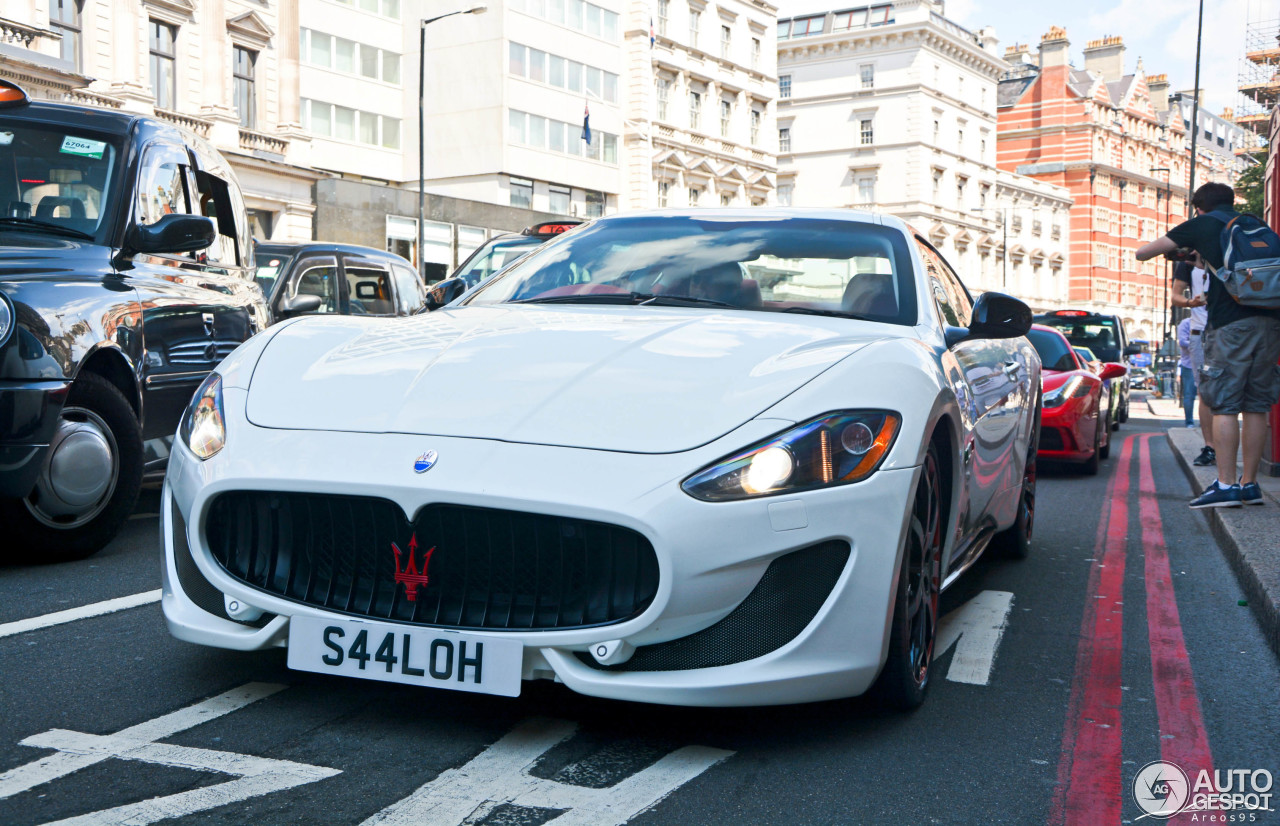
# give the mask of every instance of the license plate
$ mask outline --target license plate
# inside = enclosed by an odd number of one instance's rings
[[[517,697],[521,687],[523,645],[519,641],[477,636],[431,629],[408,628],[392,624],[299,616],[290,620],[287,665],[292,669],[398,683]]]

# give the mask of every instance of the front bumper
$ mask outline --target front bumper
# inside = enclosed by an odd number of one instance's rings
[[[0,380],[0,498],[24,498],[32,489],[43,465],[50,441],[58,426],[58,420],[71,383],[63,380],[53,381]]]
[[[1060,407],[1042,409],[1041,428],[1037,456],[1041,459],[1078,462],[1090,459],[1094,452],[1094,436],[1097,425],[1097,410],[1090,410],[1090,399],[1084,398],[1070,400]]]
[[[162,510],[162,532],[165,549],[163,609],[172,634],[186,641],[248,651],[286,645],[290,616],[328,616],[324,610],[263,592],[229,576],[204,546],[204,524],[212,498],[222,491],[251,489],[379,496],[397,502],[408,516],[429,503],[444,502],[601,521],[637,530],[651,542],[659,562],[659,588],[650,606],[636,617],[607,626],[558,630],[473,632],[522,642],[524,679],[552,678],[583,694],[644,702],[720,706],[792,703],[855,695],[869,687],[883,664],[907,511],[917,469],[883,470],[857,485],[742,502],[706,503],[682,493],[679,480],[727,450],[721,442],[687,455],[640,455],[434,437],[266,430],[241,422],[229,435],[227,449],[204,463],[177,444],[171,457]],[[626,663],[606,670],[588,658],[593,644],[622,642],[641,649],[687,638],[720,623],[751,595],[772,562],[795,551],[830,542],[846,543],[848,558],[810,621],[790,640],[763,655],[727,665],[669,670],[628,670]],[[238,622],[218,608],[229,598],[266,613],[252,623]],[[439,451],[440,463],[423,476],[411,472],[412,461],[426,446]],[[732,447],[751,442],[738,433]]]

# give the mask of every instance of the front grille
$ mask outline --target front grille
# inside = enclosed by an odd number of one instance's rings
[[[353,496],[245,491],[220,494],[210,505],[205,537],[212,555],[232,576],[252,586],[290,600],[349,615],[445,628],[539,630],[591,627],[624,621],[641,613],[652,602],[658,586],[658,563],[651,544],[636,531],[605,523],[504,510],[436,504],[423,507],[409,524],[398,506],[385,499]]]
[[[1049,427],[1042,427],[1039,440],[1038,449],[1046,451],[1060,451],[1065,449],[1061,432],[1057,428]]]
[[[201,340],[172,345],[167,350],[169,362],[174,365],[215,365],[225,358],[238,347],[241,342],[237,340],[220,339],[215,341]]]
[[[848,542],[832,540],[791,552],[772,561],[751,593],[722,620],[697,633],[667,642],[638,648],[627,662],[612,666],[601,666],[589,653],[578,653],[578,659],[599,670],[638,672],[688,670],[734,664],[763,656],[790,642],[809,625],[833,589],[851,554]]]

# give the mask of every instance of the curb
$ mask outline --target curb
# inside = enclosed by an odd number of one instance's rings
[[[1248,507],[1241,509],[1204,509],[1209,525],[1237,579],[1273,653],[1280,657],[1280,556],[1275,547],[1276,537],[1280,535],[1280,514],[1276,514],[1277,502],[1269,497],[1270,501],[1262,508]],[[1197,469],[1180,447],[1174,431],[1168,430],[1166,437],[1195,494],[1199,495],[1216,474],[1213,468]],[[1197,476],[1197,470],[1204,470],[1206,479],[1203,483]],[[1193,431],[1194,444],[1198,444],[1199,434]]]

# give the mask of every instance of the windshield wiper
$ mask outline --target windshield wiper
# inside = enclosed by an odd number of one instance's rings
[[[550,296],[537,296],[529,298],[513,300],[509,303],[593,303],[618,304],[634,304],[648,296],[637,293],[585,293],[581,294]]]
[[[87,240],[95,240],[94,235],[75,229],[60,225],[27,218],[0,217],[0,226],[10,226],[35,230],[47,231]]]
[[[780,309],[778,312],[805,314],[873,321],[882,319],[876,319],[871,317],[850,312],[836,310],[795,306]]]
[[[634,295],[645,298],[639,303],[643,305],[664,306],[710,306],[725,307],[737,309],[746,309],[732,303],[708,298],[674,294],[649,294],[637,293]]]

